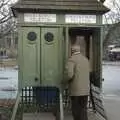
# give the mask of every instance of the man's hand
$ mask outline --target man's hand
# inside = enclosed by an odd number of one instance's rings
[[[61,86],[64,90],[68,85],[68,82],[63,80],[61,82]]]

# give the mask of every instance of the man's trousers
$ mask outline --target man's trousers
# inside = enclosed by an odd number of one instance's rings
[[[72,113],[74,120],[88,120],[87,112],[87,108],[88,96],[71,96],[72,109]]]

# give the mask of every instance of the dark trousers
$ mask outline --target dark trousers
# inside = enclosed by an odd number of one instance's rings
[[[72,113],[74,120],[88,120],[87,112],[87,108],[88,96],[71,96],[72,108]]]

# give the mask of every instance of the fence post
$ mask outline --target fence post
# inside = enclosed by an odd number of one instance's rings
[[[63,102],[62,91],[60,89],[60,97],[59,95],[60,103],[60,120],[64,120],[64,113]]]

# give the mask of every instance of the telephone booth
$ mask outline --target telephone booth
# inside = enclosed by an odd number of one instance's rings
[[[66,61],[71,54],[71,48],[72,44],[76,44],[80,45],[81,53],[85,55],[89,60],[91,73],[94,73],[96,77],[93,82],[96,86],[101,87],[102,79],[101,63],[102,59],[102,15],[109,11],[100,1],[94,0],[36,0],[19,0],[19,2],[12,6],[12,10],[15,17],[17,18],[18,22],[19,39],[18,43],[19,79],[19,93],[23,90],[27,91],[22,94],[23,100],[31,102],[31,96],[37,96],[35,101],[40,101],[42,100],[38,97],[44,94],[40,91],[42,91],[46,86],[48,91],[56,89],[59,93],[59,89],[55,88],[60,88],[61,80],[63,80],[63,76],[64,68]],[[56,93],[52,92],[50,96],[53,96],[48,100],[54,100],[51,98],[56,96]],[[27,95],[29,91],[31,93]],[[30,98],[26,98],[25,95],[28,97]],[[45,101],[43,98],[42,102]]]

